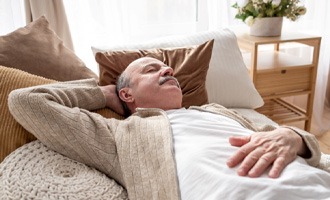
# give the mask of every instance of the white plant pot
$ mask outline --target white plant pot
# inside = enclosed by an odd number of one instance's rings
[[[250,35],[255,36],[280,36],[281,34],[283,19],[283,17],[267,17],[265,18],[256,18],[253,24],[251,25],[250,30]]]

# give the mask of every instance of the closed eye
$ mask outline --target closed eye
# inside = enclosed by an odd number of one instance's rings
[[[158,70],[154,68],[151,68],[147,70],[146,73],[150,73],[155,72]]]
[[[152,73],[157,72],[160,68],[160,67],[153,65],[148,65],[144,67],[142,71],[142,73]]]

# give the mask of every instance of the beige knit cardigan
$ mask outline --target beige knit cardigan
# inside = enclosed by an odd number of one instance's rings
[[[135,114],[125,120],[107,119],[98,114],[87,111],[105,107],[105,97],[93,79],[83,80],[51,84],[16,90],[9,95],[9,109],[17,121],[26,129],[33,134],[43,143],[50,148],[70,158],[86,164],[99,170],[115,180],[126,188],[130,199],[180,199],[180,194],[175,162],[171,127],[165,111],[158,109],[145,109],[139,108]],[[257,127],[244,118],[229,110],[219,105],[212,104],[201,107],[191,107],[203,111],[218,113],[234,119],[247,128],[257,131]],[[314,136],[303,131],[297,130],[308,146],[313,156],[306,161],[311,165],[318,166],[320,158],[320,153]],[[262,130],[276,128],[272,126],[264,126]]]

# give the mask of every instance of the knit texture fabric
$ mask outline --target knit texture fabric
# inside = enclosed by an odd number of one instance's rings
[[[93,199],[128,199],[126,191],[112,179],[110,179],[104,174],[94,169],[63,156],[51,150],[42,144],[40,141],[37,140],[24,145],[15,151],[4,160],[0,165],[0,199],[77,199],[81,200],[84,199],[88,200]]]

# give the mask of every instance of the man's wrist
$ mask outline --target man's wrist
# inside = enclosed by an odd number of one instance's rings
[[[285,128],[289,130],[296,135],[295,140],[296,138],[297,150],[297,155],[302,157],[305,158],[309,158],[311,155],[311,153],[302,136],[295,130],[289,127],[283,127],[281,128]]]
[[[108,85],[104,86],[99,86],[99,87],[103,94],[105,99],[105,106],[111,109],[121,115],[124,115],[125,113],[121,102],[118,96],[117,95],[116,90],[116,86],[114,85]]]
[[[108,85],[106,86],[99,86],[99,87],[101,90],[104,96],[106,106],[109,107],[109,103],[111,100],[111,93]]]
[[[294,131],[297,136],[298,136],[297,139],[298,137],[297,141],[299,145],[299,148],[297,154],[302,157],[307,157],[308,155],[308,148],[304,141],[302,137]]]

